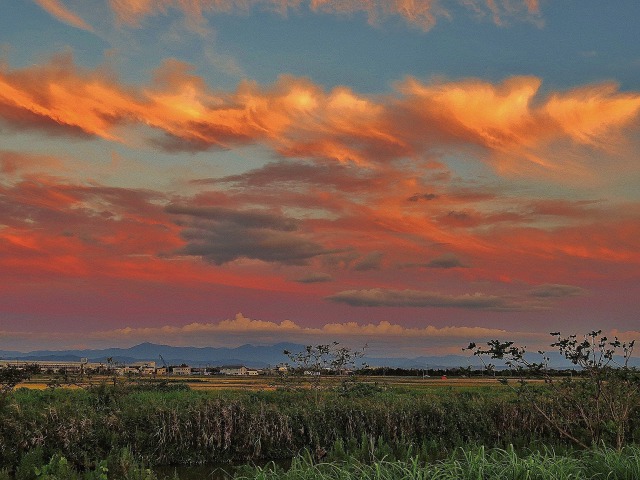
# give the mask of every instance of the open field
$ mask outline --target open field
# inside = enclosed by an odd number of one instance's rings
[[[125,380],[150,384],[160,382],[167,382],[171,384],[183,384],[194,390],[234,390],[267,391],[274,390],[282,385],[282,378],[273,376],[242,377],[216,375],[212,376],[194,376],[183,378],[167,376],[149,377],[141,377]],[[364,383],[381,385],[390,388],[398,387],[421,391],[432,391],[447,387],[458,389],[467,389],[477,387],[497,389],[506,389],[494,377],[473,377],[469,378],[451,377],[446,379],[431,377],[426,378],[406,376],[381,376],[379,377],[364,377],[357,379]],[[45,389],[56,377],[38,375],[18,386],[33,389]],[[83,385],[97,385],[112,381],[112,377],[96,376],[83,379]],[[334,376],[321,378],[321,386],[326,387],[339,384],[346,378]],[[309,379],[303,378],[297,383],[302,386],[310,386]],[[70,388],[77,388],[76,384],[61,385]],[[125,381],[124,377],[117,377],[119,382]]]

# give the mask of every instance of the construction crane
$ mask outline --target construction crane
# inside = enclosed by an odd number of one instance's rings
[[[164,358],[160,353],[159,356],[159,357],[161,360],[165,369],[165,374],[168,374],[169,372],[169,368]]]

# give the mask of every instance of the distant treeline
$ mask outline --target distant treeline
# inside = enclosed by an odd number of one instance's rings
[[[421,368],[379,367],[368,367],[354,372],[355,374],[365,376],[397,376],[430,377],[440,377],[444,376],[451,377],[516,377],[521,374],[514,370],[507,368],[497,368],[493,370],[481,369],[475,369],[471,367]],[[547,369],[544,374],[556,377],[566,377],[579,376],[582,374],[581,370],[575,369]]]

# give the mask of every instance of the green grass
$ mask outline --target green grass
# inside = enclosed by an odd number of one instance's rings
[[[352,458],[341,461],[317,463],[309,453],[294,458],[290,467],[285,469],[269,464],[264,467],[243,467],[233,478],[237,480],[477,480],[637,480],[640,476],[640,446],[635,445],[619,450],[604,447],[560,455],[550,448],[519,454],[512,446],[506,449],[460,448],[442,460],[423,462],[417,457],[411,457],[401,460],[389,460],[385,458],[371,462],[362,462]],[[43,460],[42,452],[36,449],[25,456],[13,475],[6,470],[0,470],[0,480],[158,480],[158,476],[139,462],[129,450],[125,449],[113,453],[106,459],[92,463],[88,468],[80,469],[58,453],[47,460]],[[175,473],[171,480],[180,480],[180,476]],[[188,478],[197,478],[188,473]]]
[[[505,449],[487,449],[480,447],[473,449],[459,449],[446,459],[425,464],[415,457],[411,459],[390,461],[383,459],[370,464],[352,460],[327,463],[314,463],[309,455],[296,458],[288,470],[279,469],[272,465],[247,470],[235,476],[236,480],[365,480],[369,479],[382,480],[599,480],[636,480],[640,478],[640,446],[631,446],[619,451],[606,448],[595,449],[570,455],[559,455],[549,448],[519,456],[512,447]]]
[[[498,446],[510,443],[523,444],[544,435],[539,422],[530,411],[499,397],[478,393],[462,392],[432,396],[384,391],[361,397],[344,396],[333,392],[323,392],[317,403],[309,398],[309,392],[219,392],[147,390],[138,388],[116,389],[107,386],[88,390],[18,390],[0,416],[0,467],[15,465],[24,453],[36,447],[41,447],[47,457],[58,452],[79,466],[88,458],[103,457],[113,449],[129,447],[149,464],[196,463],[289,458],[305,448],[328,450],[338,441],[348,442],[352,439],[376,441],[381,438],[389,445],[429,444],[437,451],[447,451],[457,446],[476,443]]]
[[[58,454],[80,470],[90,468],[94,459],[107,458],[114,451],[128,449],[146,465],[211,464],[288,459],[307,449],[316,457],[339,461],[354,458],[367,464],[384,457],[388,461],[417,457],[420,463],[448,457],[456,448],[484,445],[488,448],[506,448],[513,444],[518,452],[547,445],[562,453],[568,448],[568,442],[547,426],[531,406],[498,388],[452,389],[446,386],[426,394],[410,389],[366,389],[355,395],[344,395],[339,392],[321,392],[317,403],[309,391],[272,391],[256,392],[183,390],[150,384],[114,388],[107,385],[84,390],[17,390],[0,411],[0,468],[15,469],[29,452],[39,448],[46,459]],[[640,441],[640,411],[634,411],[628,442]]]

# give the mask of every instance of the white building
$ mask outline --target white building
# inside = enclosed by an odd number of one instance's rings
[[[248,370],[245,366],[239,365],[229,365],[220,367],[220,374],[227,375],[239,376],[248,374]]]
[[[187,366],[174,366],[176,367],[171,367],[171,372],[173,375],[177,375],[184,376],[191,375],[191,367]]]

